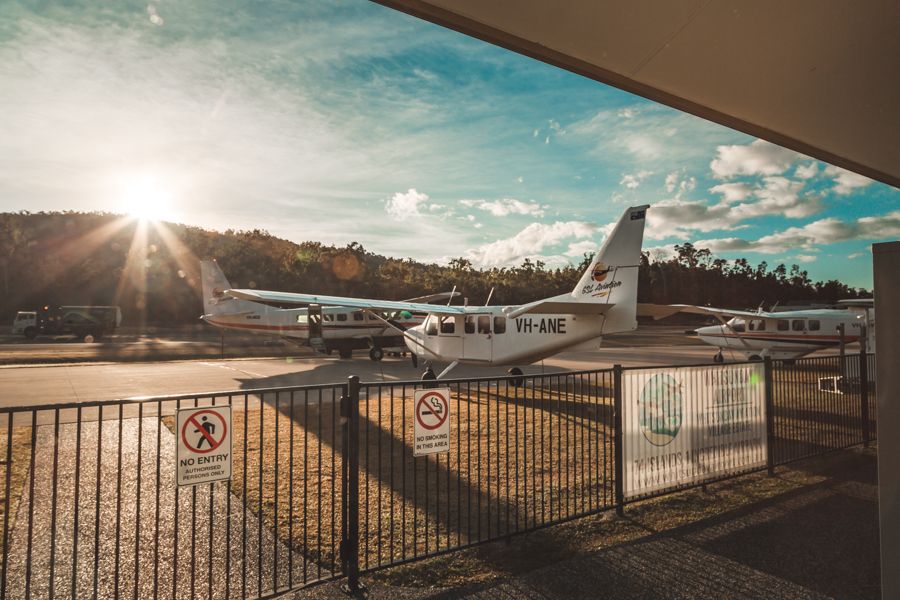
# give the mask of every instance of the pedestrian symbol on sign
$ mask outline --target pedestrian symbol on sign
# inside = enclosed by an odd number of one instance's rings
[[[186,449],[192,452],[202,454],[210,453],[218,448],[226,438],[228,430],[225,420],[218,410],[202,410],[193,413],[183,422],[181,433],[182,441]]]

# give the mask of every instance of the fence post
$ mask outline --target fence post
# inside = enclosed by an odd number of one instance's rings
[[[773,477],[775,464],[774,455],[774,422],[773,363],[770,356],[764,356],[764,396],[766,416],[766,443],[767,453],[766,462],[768,475]]]
[[[341,399],[342,432],[344,453],[342,474],[344,479],[342,483],[344,493],[341,547],[340,548],[342,571],[347,577],[347,582],[342,589],[349,594],[355,594],[364,589],[359,582],[359,416],[360,384],[358,376],[351,376],[348,380],[347,393]]]
[[[622,365],[616,364],[613,369],[614,380],[613,384],[614,390],[614,449],[615,455],[614,468],[615,486],[614,490],[616,514],[624,517],[624,480],[623,432],[622,413],[623,409],[622,386]]]
[[[867,332],[865,326],[861,327],[859,362],[859,373],[860,381],[859,388],[860,392],[861,412],[863,441],[864,447],[868,448],[870,443],[869,418],[868,369],[867,343],[866,336]]]

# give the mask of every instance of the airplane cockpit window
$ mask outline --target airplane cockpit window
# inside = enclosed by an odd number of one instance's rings
[[[465,317],[465,325],[464,329],[466,334],[471,334],[475,333],[475,316],[470,315]]]
[[[364,320],[364,316],[362,312],[354,312],[353,315],[353,320],[356,321],[362,321]]]
[[[426,323],[426,335],[438,335],[437,321],[437,317],[433,316],[428,316]]]
[[[785,331],[789,330],[790,326],[790,324],[788,320],[784,320],[780,319],[777,322],[777,330],[780,331]]]
[[[805,322],[802,320],[793,320],[792,323],[792,330],[795,331],[805,331]]]
[[[809,320],[808,323],[808,329],[811,331],[816,331],[820,330],[820,321],[818,320]]]
[[[494,317],[494,334],[501,334],[505,333],[506,329],[506,317]]]
[[[323,320],[326,322],[333,322],[334,320],[334,314],[323,314]]]
[[[490,316],[486,315],[478,316],[478,334],[491,334],[491,320]]]
[[[440,334],[455,334],[455,317],[451,316],[440,317]]]
[[[736,332],[745,332],[745,322],[743,319],[733,318],[729,323],[732,330]]]

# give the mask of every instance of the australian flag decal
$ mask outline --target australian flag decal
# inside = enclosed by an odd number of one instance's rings
[[[631,213],[630,218],[630,220],[635,220],[644,219],[645,217],[646,209],[641,209],[643,210],[638,210]]]

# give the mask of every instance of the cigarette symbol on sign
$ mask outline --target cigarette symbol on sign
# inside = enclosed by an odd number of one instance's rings
[[[449,408],[446,398],[440,394],[433,392],[421,397],[416,408],[416,417],[420,425],[426,429],[431,430],[439,428],[447,419]]]

